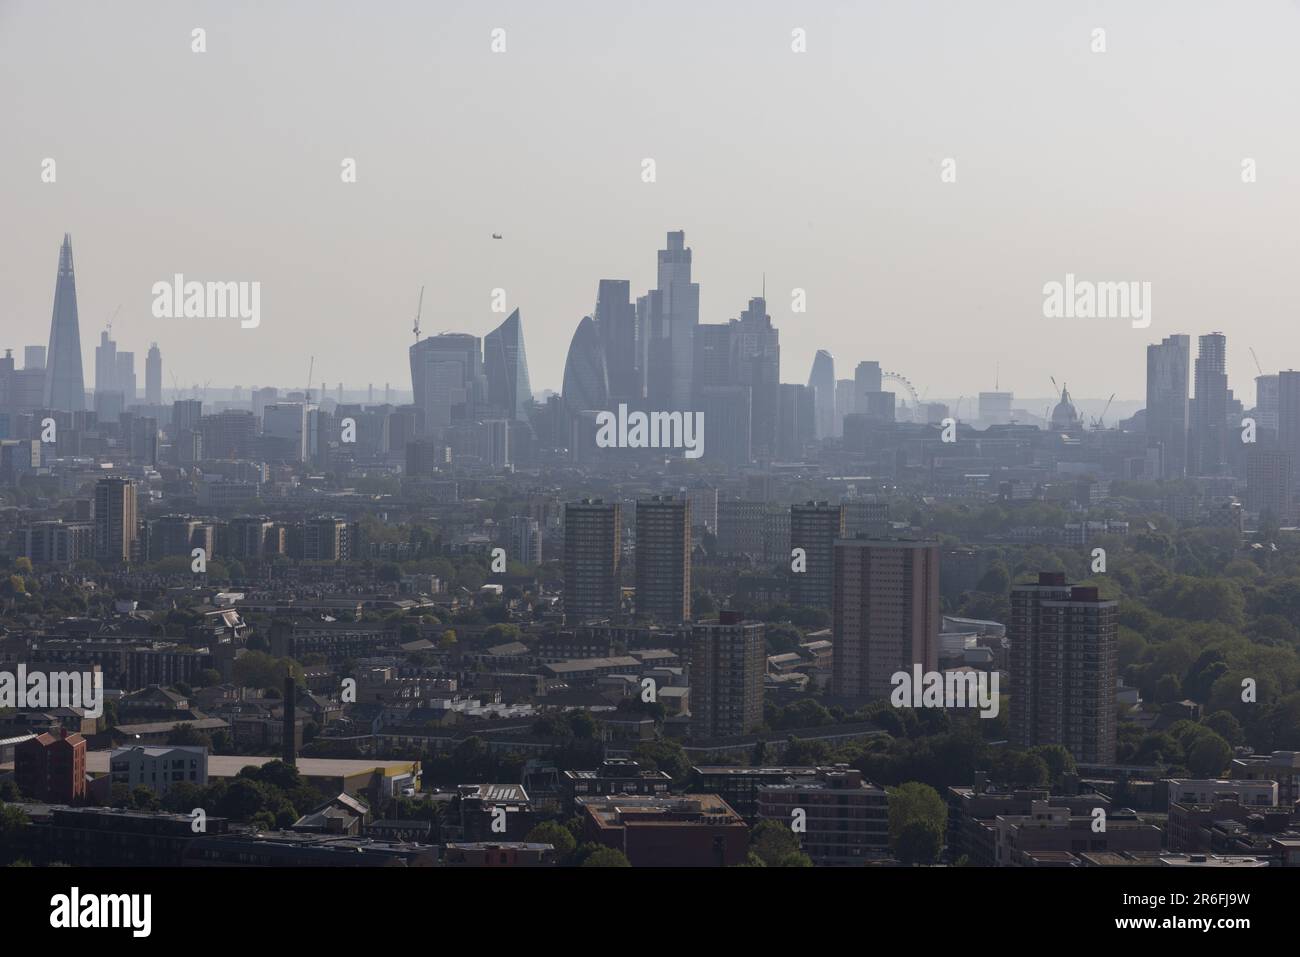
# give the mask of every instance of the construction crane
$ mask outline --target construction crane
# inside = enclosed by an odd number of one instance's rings
[[[121,308],[121,303],[115,309],[106,323],[106,330],[111,340],[113,323]]]
[[[414,320],[413,332],[417,344],[420,338],[420,320],[422,313],[422,300],[425,287],[422,284],[417,307],[417,314]]]
[[[175,400],[180,398],[180,390],[177,376],[173,371],[171,375],[173,382],[173,398]]]
[[[310,385],[312,380],[312,376],[314,372],[314,355],[310,358],[309,368],[309,372],[304,392],[306,401],[310,401]]]
[[[1093,419],[1091,427],[1095,430],[1100,430],[1105,428],[1104,419],[1115,396],[1115,393],[1112,393],[1105,406],[1102,413],[1099,417]]]
[[[1264,376],[1263,370],[1256,353],[1252,346],[1249,350],[1256,365],[1260,376]]]

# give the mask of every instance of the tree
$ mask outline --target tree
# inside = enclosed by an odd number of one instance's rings
[[[1194,776],[1216,778],[1224,771],[1232,757],[1232,749],[1227,740],[1208,728],[1201,726],[1196,734],[1192,735],[1186,750],[1185,764]]]
[[[554,821],[547,821],[535,826],[525,837],[525,842],[549,844],[555,848],[557,859],[562,862],[567,860],[577,847],[577,841],[571,832],[563,825]]]
[[[890,846],[896,856],[905,863],[932,863],[941,849],[947,822],[947,808],[938,792],[928,785],[914,781],[899,785],[888,793]],[[932,849],[934,853],[926,855]]]
[[[691,766],[690,762],[680,744],[674,741],[662,740],[641,742],[634,751],[633,757],[644,769],[662,771],[668,774],[676,781],[684,780]]]
[[[942,848],[942,833],[924,822],[914,821],[904,826],[896,840],[891,840],[891,847],[899,861],[905,865],[930,864],[936,860]]]
[[[623,853],[613,848],[601,847],[587,855],[581,865],[583,867],[631,867],[630,863]]]
[[[769,819],[760,822],[751,833],[749,851],[762,862],[762,866],[773,867],[801,867],[812,866],[811,859],[803,852],[798,838],[785,822]]]
[[[29,822],[28,817],[20,807],[5,804],[0,806],[0,862],[7,865],[13,863],[22,844],[22,836]]]
[[[190,723],[177,723],[168,734],[167,742],[168,746],[200,746],[210,748],[212,743],[209,737],[196,729]]]
[[[1207,728],[1223,737],[1231,746],[1238,746],[1245,743],[1245,733],[1240,723],[1236,717],[1227,711],[1218,711],[1205,718],[1203,724]]]
[[[1076,773],[1077,769],[1075,760],[1071,754],[1064,746],[1058,744],[1037,746],[1030,749],[1030,753],[1042,759],[1047,767],[1050,784],[1055,787],[1060,787],[1064,775]]]

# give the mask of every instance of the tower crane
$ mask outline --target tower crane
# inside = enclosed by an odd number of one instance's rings
[[[420,320],[422,313],[422,300],[425,287],[422,284],[417,307],[417,314],[414,320],[413,332],[417,344],[420,338]]]

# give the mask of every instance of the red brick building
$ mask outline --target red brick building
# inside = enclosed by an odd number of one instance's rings
[[[716,794],[693,794],[681,796],[620,795],[577,798],[577,812],[584,822],[585,839],[622,851],[632,866],[688,867],[731,866],[743,863],[747,854],[749,829],[741,816]]]
[[[46,732],[15,746],[15,781],[22,794],[29,799],[59,804],[78,804],[84,802],[86,787],[86,761],[87,743],[81,735],[64,730],[57,734]]]

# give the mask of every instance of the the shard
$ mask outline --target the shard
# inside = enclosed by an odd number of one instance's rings
[[[483,340],[484,362],[490,404],[507,412],[510,418],[526,422],[528,404],[532,399],[520,314],[517,308],[501,325],[487,335]]]
[[[85,391],[73,260],[70,235],[65,234],[60,253],[51,324],[43,405],[48,409],[63,411],[81,411],[85,409]]]

